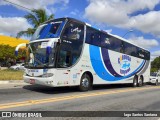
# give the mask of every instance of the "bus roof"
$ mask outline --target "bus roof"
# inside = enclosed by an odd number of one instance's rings
[[[95,29],[103,32],[111,36],[119,39],[123,41],[127,42],[136,46],[145,50],[149,52],[150,51],[146,49],[142,47],[141,47],[130,41],[128,41],[128,40],[121,37],[120,36],[109,33],[103,30],[98,29],[94,27],[88,23],[86,23],[82,21],[78,20],[74,18],[68,17],[62,17],[64,18],[59,18],[50,20],[43,23],[43,24],[46,23],[53,22],[51,21],[58,20],[68,20],[66,19],[71,20],[73,20],[85,25],[91,27]]]

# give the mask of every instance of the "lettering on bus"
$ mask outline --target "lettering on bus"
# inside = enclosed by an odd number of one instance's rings
[[[120,66],[120,74],[124,74],[124,75],[128,73],[130,70],[131,57],[127,55],[121,55],[118,59],[118,63]]]
[[[140,53],[139,52],[139,56],[144,58],[144,55]]]

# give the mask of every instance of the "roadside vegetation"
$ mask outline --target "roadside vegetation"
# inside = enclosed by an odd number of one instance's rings
[[[15,70],[7,69],[5,70],[0,70],[0,80],[22,80],[23,78],[23,74],[24,72],[19,70]]]
[[[151,72],[158,72],[156,71],[160,70],[160,55],[158,58],[157,56],[154,60],[154,61],[151,62]]]
[[[38,26],[45,22],[49,20],[54,19],[54,14],[48,15],[47,16],[47,12],[43,9],[33,9],[32,12],[24,16],[24,17],[28,22],[29,23],[34,27],[32,28],[28,28],[28,29],[24,31],[20,31],[17,35],[17,37],[26,36],[30,37],[31,36],[33,35]]]

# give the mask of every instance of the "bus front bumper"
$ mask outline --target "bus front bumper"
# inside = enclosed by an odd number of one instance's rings
[[[54,77],[43,77],[45,78],[39,77],[38,77],[24,76],[26,75],[23,76],[24,82],[31,84],[35,84],[47,86],[55,87],[56,85],[55,86],[55,82],[53,78]]]

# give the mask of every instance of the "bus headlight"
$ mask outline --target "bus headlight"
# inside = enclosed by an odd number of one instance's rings
[[[51,77],[55,74],[51,73],[46,73],[41,76],[43,77]]]

